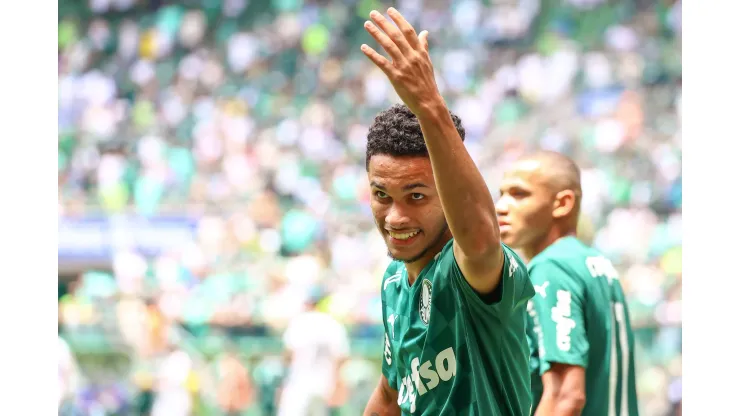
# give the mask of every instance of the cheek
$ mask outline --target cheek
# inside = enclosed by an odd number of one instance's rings
[[[444,216],[444,212],[441,207],[433,204],[429,204],[421,209],[416,213],[417,216],[423,224],[423,228],[429,232],[436,229],[441,227],[445,225],[446,220]]]
[[[551,222],[551,214],[550,207],[546,204],[540,204],[540,205],[532,207],[530,214],[530,223],[534,225],[545,226]]]
[[[541,204],[538,205],[530,202],[526,202],[519,205],[515,212],[515,216],[517,217],[519,223],[526,227],[534,225],[542,224],[547,222],[547,213],[546,211],[547,207]]]
[[[370,205],[371,211],[376,223],[380,224],[384,222],[385,214],[384,210],[383,210],[381,205],[373,202],[371,202]]]

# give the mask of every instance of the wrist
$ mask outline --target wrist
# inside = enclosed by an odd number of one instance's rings
[[[449,116],[449,111],[443,97],[438,94],[436,96],[420,103],[416,116],[420,121],[432,119],[437,119],[441,116]]]

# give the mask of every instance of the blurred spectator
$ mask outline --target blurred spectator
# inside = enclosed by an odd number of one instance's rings
[[[58,405],[60,414],[68,414],[70,408],[75,398],[75,394],[81,386],[80,379],[81,375],[75,358],[67,343],[63,338],[58,337],[58,376],[59,388]]]
[[[250,378],[248,371],[234,351],[229,351],[218,360],[218,367],[217,371],[219,376],[218,397],[219,406],[224,415],[231,416],[238,415],[245,411],[252,405],[255,393]]]
[[[283,359],[278,356],[266,356],[255,368],[253,374],[258,395],[258,407],[263,415],[273,416],[277,415],[277,408],[282,390],[282,386],[285,375],[285,371]]]
[[[186,416],[190,415],[193,407],[192,399],[190,390],[187,385],[192,367],[192,362],[187,353],[180,349],[173,342],[161,363],[157,371],[155,394],[152,412],[152,416]]]
[[[279,403],[279,415],[287,416],[294,415],[309,415],[314,416],[329,415],[332,408],[340,408],[346,400],[347,393],[345,384],[340,374],[342,366],[349,356],[349,342],[345,328],[331,316],[319,310],[318,305],[324,296],[323,292],[317,291],[308,299],[306,311],[296,316],[290,323],[285,332],[283,339],[285,347],[288,372]]]

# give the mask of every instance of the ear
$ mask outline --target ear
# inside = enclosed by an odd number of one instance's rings
[[[571,190],[564,190],[557,193],[554,200],[553,205],[553,218],[563,218],[571,214],[575,207],[575,193]]]

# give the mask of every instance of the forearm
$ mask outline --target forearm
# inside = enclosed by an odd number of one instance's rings
[[[363,416],[401,416],[400,408],[396,402],[382,391],[380,387],[376,387],[372,394],[364,411]]]
[[[584,404],[581,400],[575,399],[571,399],[567,397],[555,397],[551,395],[543,395],[543,396],[535,412],[535,416],[580,416]]]
[[[429,154],[437,189],[450,230],[457,243],[464,253],[472,256],[485,253],[499,242],[499,229],[495,212],[495,206],[486,183],[459,136],[448,110],[441,96],[417,114]]]

